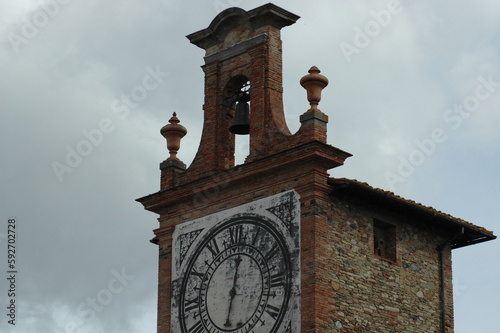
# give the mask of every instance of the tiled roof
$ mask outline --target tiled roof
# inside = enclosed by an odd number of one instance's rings
[[[454,243],[454,248],[470,245],[481,242],[495,239],[496,237],[493,232],[469,222],[438,210],[432,207],[424,205],[397,195],[392,192],[373,187],[366,183],[355,180],[344,178],[329,178],[329,184],[336,190],[342,191],[343,190],[375,196],[380,200],[390,203],[394,203],[408,209],[412,209],[428,215],[446,224],[464,228],[466,233],[461,242]]]

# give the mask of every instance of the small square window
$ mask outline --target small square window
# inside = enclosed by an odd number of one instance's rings
[[[396,261],[396,228],[394,225],[378,220],[374,220],[373,225],[373,234],[374,254],[379,257],[391,261]]]

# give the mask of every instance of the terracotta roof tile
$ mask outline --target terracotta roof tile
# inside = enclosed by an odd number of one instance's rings
[[[385,190],[373,187],[367,183],[356,180],[344,178],[330,178],[328,182],[332,185],[340,185],[346,187],[348,186],[355,187],[360,190],[364,190],[373,193],[378,194],[382,197],[384,197],[389,200],[397,201],[407,205],[427,212],[443,219],[449,220],[451,222],[464,227],[475,230],[486,236],[487,240],[491,240],[496,238],[492,231],[486,229],[464,220],[438,210],[434,208],[402,197],[390,191]]]

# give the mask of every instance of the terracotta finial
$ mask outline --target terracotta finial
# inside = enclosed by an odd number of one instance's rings
[[[167,142],[167,147],[171,156],[166,160],[179,160],[176,155],[180,147],[180,142],[181,138],[185,136],[187,132],[186,128],[178,123],[181,121],[177,118],[175,111],[172,116],[169,120],[169,123],[161,128],[160,132],[165,138]]]
[[[328,85],[328,79],[324,76],[320,74],[320,70],[316,66],[312,66],[309,70],[309,74],[301,78],[300,83],[307,91],[307,98],[310,104],[312,110],[318,110],[317,106],[321,99],[321,94],[322,90]]]

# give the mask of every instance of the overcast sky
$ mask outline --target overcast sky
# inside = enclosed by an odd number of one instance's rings
[[[149,242],[157,225],[156,215],[146,211],[134,199],[159,190],[159,163],[169,155],[159,131],[175,110],[188,131],[178,156],[189,166],[197,149],[201,135],[203,92],[203,51],[190,43],[184,36],[207,27],[219,11],[235,5],[249,11],[265,2],[250,0],[180,1],[25,0],[0,2],[0,133],[1,161],[0,240],[1,244],[0,331],[17,333],[156,332],[157,247]],[[275,0],[276,4],[302,17],[296,24],[283,29],[285,113],[292,133],[299,128],[299,115],[308,109],[305,92],[298,82],[312,65],[318,66],[331,83],[324,91],[320,109],[330,116],[328,143],[354,154],[342,167],[332,170],[330,175],[361,180],[498,232],[500,227],[497,210],[500,206],[498,167],[500,160],[500,4],[497,0],[455,1],[324,0],[294,1]],[[500,240],[453,251],[456,333],[498,333],[500,306]],[[17,326],[7,325],[6,243],[7,222],[10,217],[17,220]],[[244,156],[244,142],[238,146],[239,155]]]

